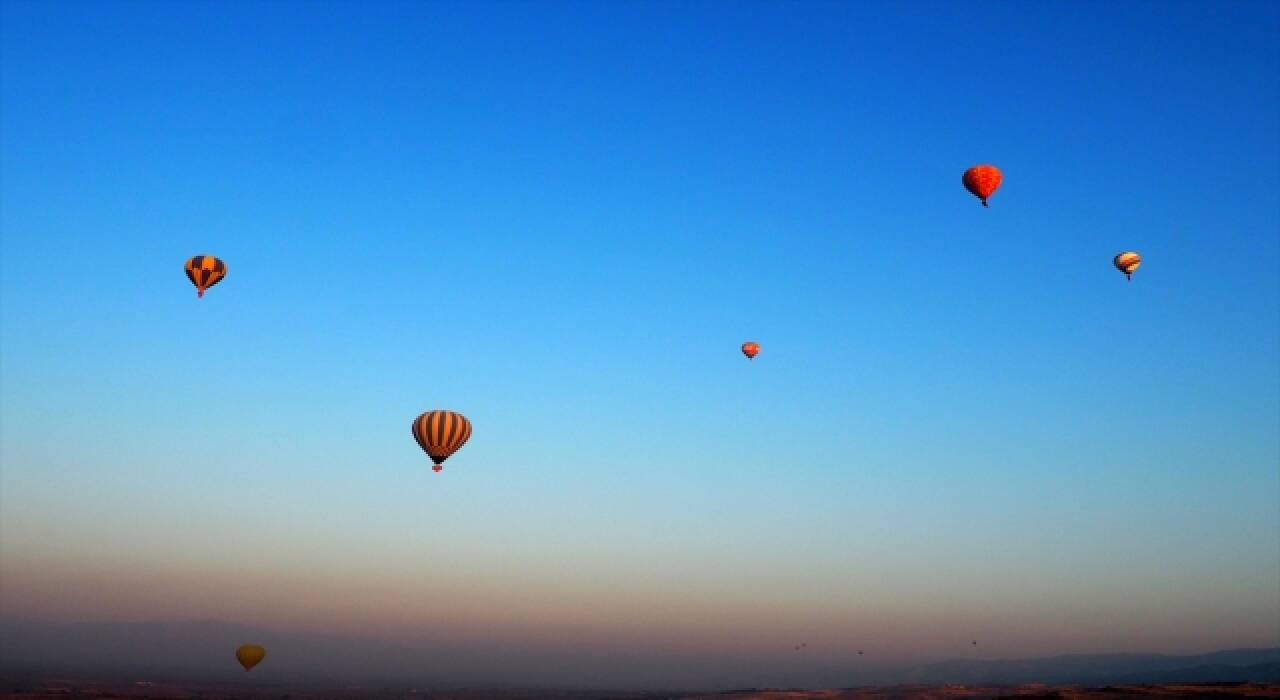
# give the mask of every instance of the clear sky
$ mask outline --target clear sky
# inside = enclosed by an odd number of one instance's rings
[[[574,653],[787,666],[802,639],[814,659],[835,663],[861,647],[901,662],[962,655],[975,637],[988,657],[1128,650],[1188,652],[1280,642],[1280,6],[1273,2],[861,2],[5,3],[0,38],[0,450],[0,614],[48,621],[219,619],[286,630],[403,638],[430,633],[479,648],[548,645]],[[435,475],[408,430],[413,417],[434,407],[462,411],[475,424],[472,440]],[[199,301],[181,269],[195,253],[223,257],[230,274]],[[964,168],[986,161],[1004,170],[1005,182],[985,210],[959,184]],[[1132,248],[1145,259],[1131,283],[1111,266],[1112,255]],[[753,363],[737,351],[750,338],[764,347]]]

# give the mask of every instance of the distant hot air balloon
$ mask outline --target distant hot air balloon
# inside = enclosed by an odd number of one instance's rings
[[[973,646],[977,646],[977,644],[976,640],[973,640],[972,643]]]
[[[236,651],[236,657],[239,663],[243,666],[245,671],[248,672],[265,658],[265,648],[259,645],[247,644],[239,647]]]
[[[1130,251],[1117,254],[1113,261],[1114,266],[1125,274],[1127,279],[1131,280],[1132,273],[1138,269],[1142,261],[1140,255],[1135,252]]]
[[[1001,184],[1002,174],[1000,170],[994,166],[984,164],[972,167],[965,171],[962,177],[962,182],[966,189],[979,198],[984,207],[988,206],[987,200]]]
[[[430,456],[434,463],[433,470],[437,472],[442,471],[442,463],[467,442],[472,432],[471,423],[461,414],[445,410],[435,410],[423,413],[412,423],[412,433],[421,448]]]
[[[198,297],[202,297],[205,291],[219,282],[226,276],[227,271],[225,263],[216,257],[207,255],[198,255],[189,259],[185,265],[186,274],[197,289]]]
[[[858,650],[857,653],[858,655],[862,655],[865,653],[861,650]]]
[[[749,359],[753,359],[760,353],[760,347],[759,343],[753,341],[743,342],[741,349],[742,353]]]

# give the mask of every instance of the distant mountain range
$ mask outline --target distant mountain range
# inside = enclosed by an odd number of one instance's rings
[[[767,682],[758,668],[717,666],[706,674],[693,674],[696,663],[682,657],[619,660],[610,656],[521,649],[460,649],[454,644],[424,642],[410,645],[300,633],[286,633],[214,621],[163,623],[49,624],[0,619],[0,672],[7,674],[52,674],[270,683],[399,683],[413,685],[484,684],[498,686],[665,688],[734,687]],[[1237,649],[1197,655],[1123,654],[1073,655],[1021,660],[956,660],[913,666],[869,668],[863,663],[849,668],[827,666],[813,669],[815,682],[835,686],[909,684],[1008,684],[1031,683],[1091,685],[1231,681],[1280,682],[1280,647],[1255,649]],[[249,678],[233,662],[231,650],[247,640],[267,646],[269,664]],[[677,669],[687,675],[671,677]]]
[[[1227,650],[1205,654],[1184,656],[1151,654],[1067,655],[1047,658],[1018,660],[957,660],[919,666],[903,670],[894,682],[930,684],[963,683],[979,684],[1018,683],[1075,684],[1099,685],[1125,683],[1156,683],[1234,681],[1280,681],[1280,647],[1274,648]]]

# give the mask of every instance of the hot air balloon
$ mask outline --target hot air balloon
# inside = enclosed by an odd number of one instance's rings
[[[236,657],[239,663],[243,666],[245,671],[248,672],[265,658],[265,648],[259,645],[247,644],[239,647],[236,651]]]
[[[219,282],[226,276],[227,271],[225,263],[216,257],[207,255],[198,255],[189,259],[185,265],[186,274],[197,289],[198,297],[202,297],[205,291]]]
[[[858,655],[862,655],[865,653],[861,650],[858,650],[857,653]]]
[[[434,462],[433,471],[440,472],[444,461],[466,443],[472,432],[472,427],[469,421],[459,413],[445,410],[436,410],[423,413],[412,423],[412,434],[420,446]]]
[[[1001,184],[1002,174],[1000,170],[994,166],[984,164],[972,167],[965,171],[962,177],[962,182],[966,189],[981,200],[983,207],[988,207],[987,200]]]
[[[1127,279],[1131,280],[1132,273],[1138,269],[1142,261],[1140,255],[1135,252],[1130,251],[1117,254],[1113,261],[1114,266],[1125,274]]]
[[[757,342],[751,341],[742,343],[741,352],[749,359],[753,359],[759,354],[760,346]]]

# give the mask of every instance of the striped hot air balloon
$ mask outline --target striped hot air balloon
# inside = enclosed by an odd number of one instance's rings
[[[757,342],[750,341],[742,343],[741,352],[749,359],[754,359],[759,354],[760,346]]]
[[[198,255],[189,259],[185,265],[185,270],[188,277],[197,289],[198,297],[202,297],[205,291],[219,282],[227,275],[227,269],[225,263],[216,257],[208,255]]]
[[[1138,269],[1142,262],[1139,254],[1135,252],[1129,251],[1117,254],[1113,261],[1114,266],[1125,274],[1127,279],[1131,280],[1132,273]]]
[[[441,472],[443,462],[467,442],[472,432],[472,425],[462,414],[445,410],[435,410],[423,413],[412,423],[412,434],[419,445],[434,462],[433,471]]]
[[[982,164],[970,168],[962,175],[962,183],[967,190],[980,199],[983,206],[988,207],[987,200],[1002,183],[1002,172],[993,165]]]

